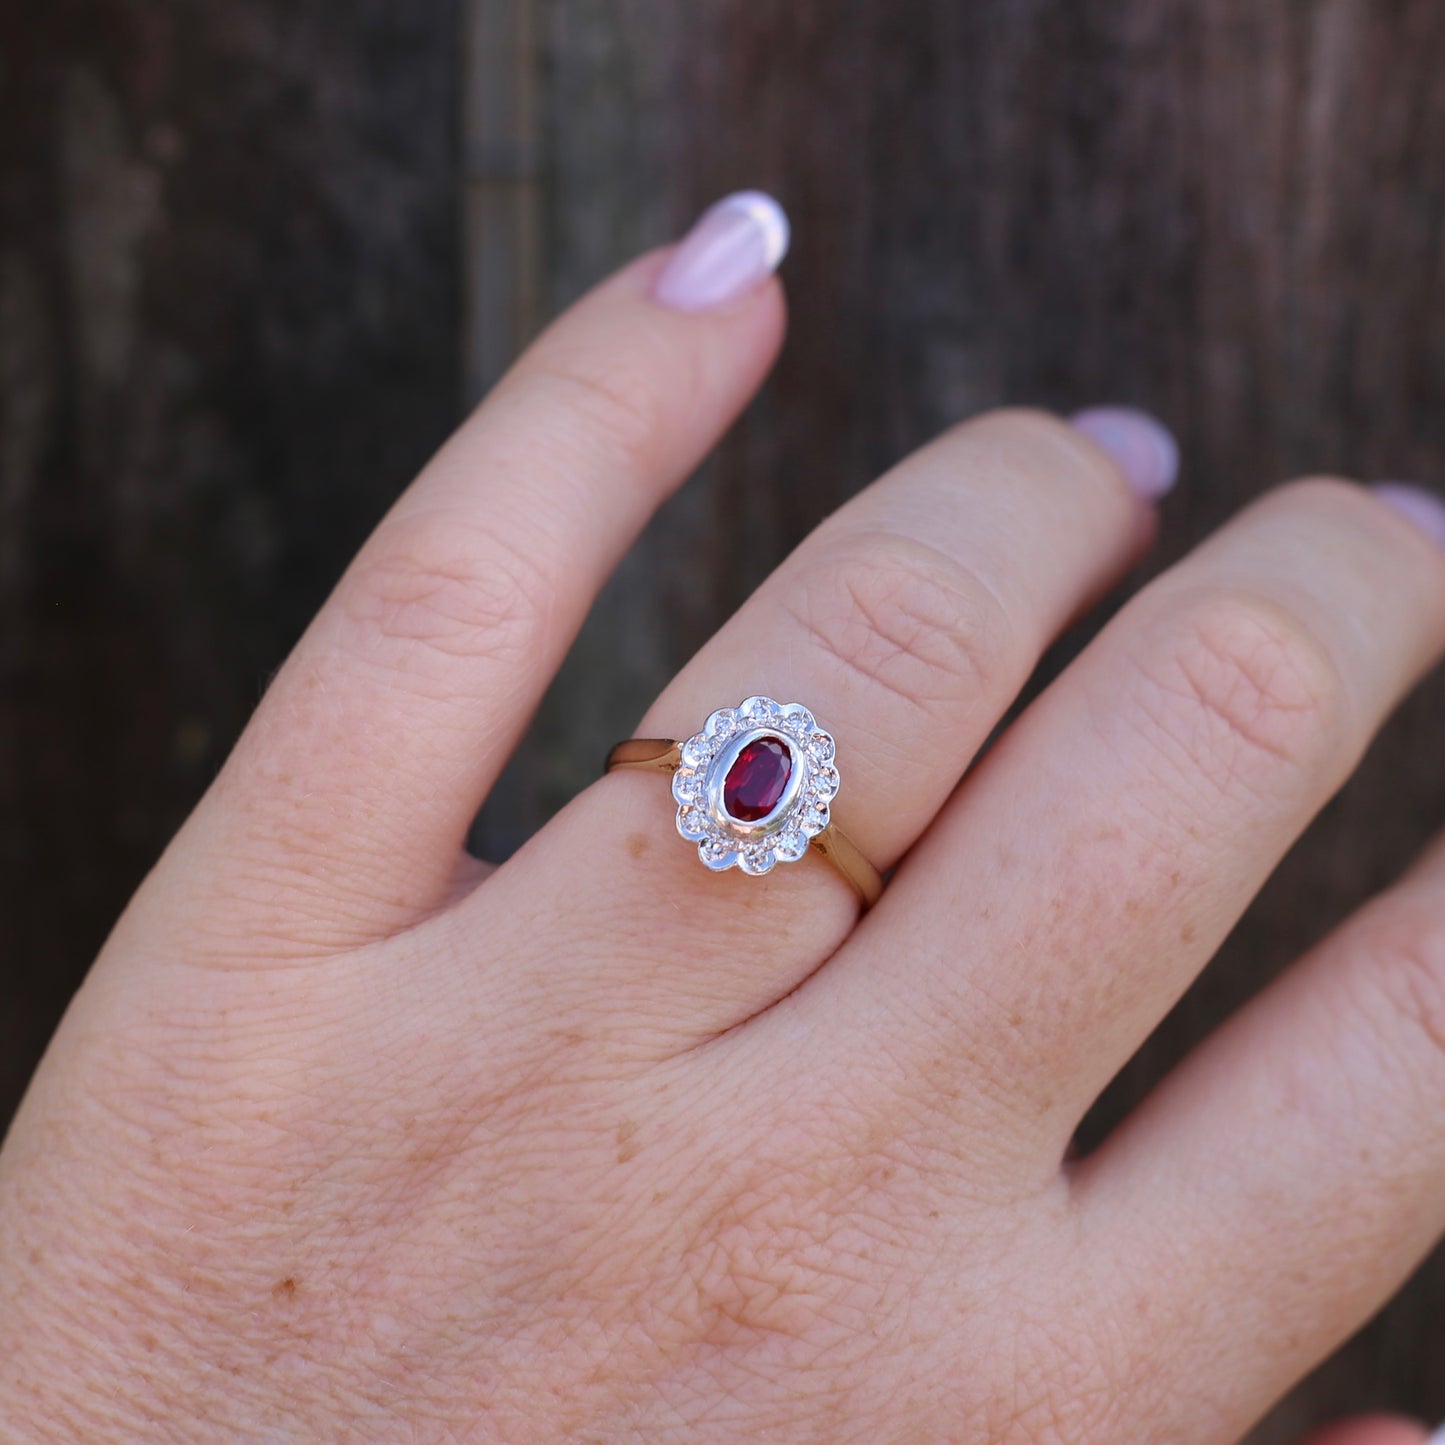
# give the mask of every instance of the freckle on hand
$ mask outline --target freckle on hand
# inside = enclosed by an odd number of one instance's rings
[[[628,1162],[640,1152],[640,1145],[635,1139],[638,1125],[631,1121],[623,1121],[618,1126],[616,1135],[618,1147],[617,1162],[621,1164]]]

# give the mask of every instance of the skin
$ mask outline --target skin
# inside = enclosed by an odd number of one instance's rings
[[[1445,1227],[1445,847],[1321,946],[1201,1047],[1098,1152],[1075,1159],[1068,1141],[1089,1103],[1197,974],[1283,852],[1344,779],[1388,711],[1445,649],[1445,553],[1352,483],[1320,478],[1280,487],[1138,596],[956,787],[1047,644],[1147,546],[1154,520],[1103,450],[1052,416],[1016,410],[974,419],[931,443],[823,524],[653,704],[637,733],[683,737],[715,707],[757,692],[809,702],[839,740],[839,823],[893,879],[870,914],[816,857],[761,879],[709,875],[674,835],[665,785],[639,773],[603,777],[497,871],[464,857],[464,835],[602,582],[654,508],[702,457],[762,381],[785,329],[780,286],[689,315],[651,300],[660,254],[617,275],[553,325],[386,517],[276,680],[227,766],[124,915],[54,1040],[0,1156],[0,1418],[12,1439],[497,1441],[1222,1442],[1234,1439],[1395,1291]],[[1378,1418],[1346,1424],[1319,1445],[1421,1445],[1422,1427]]]

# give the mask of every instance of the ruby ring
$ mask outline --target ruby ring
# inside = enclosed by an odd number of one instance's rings
[[[608,771],[625,768],[671,772],[678,833],[696,846],[701,862],[714,873],[736,868],[754,877],[769,873],[777,864],[796,862],[812,847],[845,877],[867,907],[881,894],[882,882],[876,870],[832,822],[831,809],[841,787],[834,740],[805,706],[754,695],[737,706],[713,711],[700,731],[680,743],[667,739],[630,739],[617,745],[608,756]]]

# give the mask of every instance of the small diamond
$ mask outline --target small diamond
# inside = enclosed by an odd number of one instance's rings
[[[733,849],[719,839],[709,838],[699,843],[699,857],[704,864],[715,871],[720,871],[729,867],[737,860],[737,855]]]
[[[816,725],[812,714],[805,708],[797,704],[792,704],[783,709],[783,724],[793,735],[804,736],[812,732]]]
[[[808,846],[808,840],[796,827],[790,827],[778,836],[773,843],[773,849],[779,861],[794,861],[802,857]]]
[[[821,731],[815,731],[807,743],[809,758],[813,761],[820,764],[829,762],[835,755],[835,744],[831,735]]]
[[[751,723],[767,722],[773,720],[779,711],[776,704],[772,700],[762,697],[754,697],[746,700],[742,706],[741,711],[746,720]]]
[[[826,804],[816,802],[804,809],[798,823],[802,832],[809,837],[815,836],[826,828],[830,820],[829,810]]]
[[[703,792],[703,784],[700,776],[690,771],[679,771],[673,775],[672,789],[675,800],[682,804],[690,804],[699,801]]]
[[[751,845],[742,850],[739,860],[739,865],[746,874],[759,875],[769,872],[774,865],[775,859],[773,849],[766,845]]]
[[[706,738],[701,735],[695,735],[685,742],[681,750],[681,763],[688,768],[695,768],[707,761],[710,755],[710,751]]]
[[[680,809],[677,815],[677,826],[680,834],[690,841],[700,840],[707,835],[709,821],[706,814],[699,809],[690,807],[685,807]]]
[[[820,768],[814,773],[811,783],[811,793],[820,801],[830,801],[838,792],[840,780],[837,770],[829,765]]]
[[[734,732],[738,724],[738,715],[735,709],[720,709],[709,716],[704,730],[708,737],[716,741],[723,741]]]

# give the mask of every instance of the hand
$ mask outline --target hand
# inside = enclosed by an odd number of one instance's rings
[[[821,525],[654,703],[637,732],[686,738],[713,709],[757,692],[808,703],[839,744],[838,822],[892,881],[870,914],[816,855],[759,878],[709,873],[677,835],[665,779],[624,772],[600,779],[495,872],[463,855],[464,835],[602,582],[667,491],[689,473],[760,383],[782,339],[781,217],[758,197],[721,206],[678,251],[645,257],[586,298],[543,336],[383,521],[277,679],[222,774],[125,914],[55,1039],[0,1157],[0,1416],[19,1439],[106,1440],[1227,1442],[1394,1291],[1445,1225],[1445,849],[1436,852],[1211,1038],[1093,1155],[1068,1154],[1079,1117],[1200,970],[1291,841],[1345,778],[1386,713],[1445,647],[1445,518],[1424,495],[1313,479],[1276,490],[1136,597],[960,783],[1047,644],[1148,545],[1154,499],[1173,478],[1166,433],[1136,415],[1094,412],[1076,426],[1023,410],[981,416],[923,448]]]

